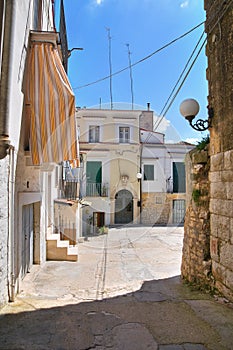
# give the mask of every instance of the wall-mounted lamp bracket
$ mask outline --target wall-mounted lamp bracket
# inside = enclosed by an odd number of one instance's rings
[[[185,117],[186,120],[188,120],[190,125],[194,130],[199,131],[204,131],[209,129],[212,125],[212,119],[214,116],[214,111],[212,107],[207,106],[208,112],[208,119],[205,120],[199,119],[194,123],[192,122],[199,111],[199,105],[196,100],[192,99],[188,99],[184,101],[183,101],[180,106],[180,110],[181,114]]]
[[[214,115],[214,111],[213,108],[208,106],[207,108],[208,110],[208,119],[205,120],[199,119],[193,124],[192,122],[195,117],[196,116],[189,116],[185,117],[189,122],[190,126],[197,131],[204,131],[210,129],[212,125],[212,119]]]

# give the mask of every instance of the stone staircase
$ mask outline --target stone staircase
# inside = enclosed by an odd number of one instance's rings
[[[62,240],[60,239],[60,235],[61,234],[48,232],[47,234],[46,247],[46,252],[47,260],[66,261],[77,261],[78,259],[78,249],[77,245],[73,246],[71,246],[69,240]]]

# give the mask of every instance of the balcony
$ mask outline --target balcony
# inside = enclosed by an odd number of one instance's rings
[[[108,195],[108,185],[100,183],[86,183],[86,196],[89,197],[107,197]]]
[[[77,200],[78,197],[79,199],[79,183],[75,180],[71,180],[69,181],[65,181],[62,183],[61,192],[61,198],[69,200]]]

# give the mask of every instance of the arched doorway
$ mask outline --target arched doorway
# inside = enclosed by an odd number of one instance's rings
[[[133,197],[131,193],[127,190],[121,190],[116,194],[115,199],[115,224],[125,224],[129,223],[133,221]]]

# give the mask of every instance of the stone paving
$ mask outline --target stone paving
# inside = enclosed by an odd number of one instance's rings
[[[27,349],[89,350],[93,349],[100,350],[108,349],[123,350],[233,350],[233,306],[222,298],[200,293],[181,283],[179,276],[182,250],[183,232],[182,227],[125,227],[110,229],[107,235],[91,237],[79,245],[79,262],[47,262],[42,266],[34,266],[21,285],[21,291],[14,303],[10,303],[0,311],[0,349]]]

